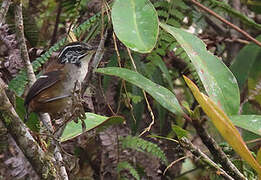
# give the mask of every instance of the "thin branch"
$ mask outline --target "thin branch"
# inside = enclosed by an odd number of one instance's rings
[[[27,50],[24,33],[24,29],[22,11],[22,5],[21,0],[19,1],[21,2],[16,3],[15,10],[15,23],[17,31],[17,36],[16,36],[20,47],[21,53],[21,57],[23,61],[26,68],[28,78],[29,82],[29,86],[31,87],[36,80],[35,74],[34,73],[33,68],[30,62],[29,56]]]
[[[143,94],[145,101],[147,105],[148,110],[150,113],[150,117],[151,115],[152,120],[148,127],[146,128],[145,129],[139,136],[140,137],[145,133],[150,131],[155,122],[155,118],[154,114],[150,105],[145,91],[142,89]],[[138,72],[133,57],[132,57],[130,49],[127,47],[126,47],[128,54],[130,58],[135,71]]]
[[[217,162],[225,169],[227,173],[235,179],[240,180],[246,180],[246,179],[243,174],[239,171],[229,159],[216,142],[209,134],[199,121],[198,119],[194,119],[193,118],[192,123],[202,141],[211,153],[213,156],[216,162]]]
[[[257,45],[261,47],[261,42],[260,42],[254,38],[249,34],[245,31],[231,23],[213,11],[201,4],[195,0],[190,0],[191,2],[200,8],[212,15],[221,21],[237,31],[242,34],[250,40],[257,44]]]
[[[170,168],[180,161],[192,156],[193,155],[186,155],[188,156],[184,156],[180,158],[175,160],[166,167],[163,173],[164,176],[165,174],[169,168]]]
[[[130,98],[127,92],[126,84],[124,80],[122,80],[122,86],[125,92],[128,105],[130,108],[130,113],[135,123],[137,122],[133,112],[134,112],[132,104],[130,102]],[[115,33],[113,33],[113,37],[115,52],[116,50],[117,59],[119,67],[122,67],[121,63],[121,59],[117,43],[117,41]],[[117,114],[120,107],[120,100],[119,103],[117,112]]]
[[[205,154],[199,149],[192,144],[189,140],[183,137],[183,138],[180,139],[180,143],[184,148],[188,150],[195,156],[199,158],[208,165],[213,168],[222,173],[220,173],[220,175],[225,178],[223,179],[230,180],[234,180],[231,176],[226,173],[226,171],[225,171],[221,168],[214,162]]]
[[[50,47],[51,46],[55,43],[57,39],[56,38],[58,30],[59,23],[60,19],[60,17],[62,10],[62,4],[60,0],[59,3],[57,11],[56,19],[54,28],[51,41],[50,43]]]
[[[2,5],[0,11],[0,26],[2,26],[5,22],[5,18],[9,8],[10,4],[12,3],[11,0],[4,0],[2,3]]]
[[[82,85],[81,93],[82,91],[82,96],[83,94],[86,90],[89,85],[93,75],[93,70],[97,68],[99,64],[103,57],[104,53],[104,46],[107,36],[107,29],[103,37],[104,38],[101,38],[100,42],[94,57],[92,62],[90,66],[88,68],[88,72],[83,81],[81,87]]]

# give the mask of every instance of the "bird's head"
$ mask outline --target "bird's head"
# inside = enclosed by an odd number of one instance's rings
[[[81,61],[88,53],[94,49],[95,48],[85,43],[81,42],[72,42],[65,46],[60,52],[58,56],[58,62],[62,64],[69,63],[74,64],[77,66],[81,66]]]

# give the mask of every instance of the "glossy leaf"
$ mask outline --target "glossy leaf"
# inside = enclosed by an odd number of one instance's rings
[[[92,113],[86,113],[86,119],[84,120],[86,127],[86,129],[83,133],[82,129],[82,125],[80,119],[78,123],[76,123],[73,121],[72,121],[67,124],[65,129],[61,137],[61,140],[62,142],[76,137],[80,135],[85,132],[89,131],[95,128],[108,126],[114,124],[122,123],[125,120],[121,117],[117,116],[107,117],[99,115]]]
[[[110,67],[106,68],[100,68],[95,71],[97,72],[109,75],[117,76],[139,87],[144,90],[148,93],[157,101],[164,107],[170,111],[175,114],[183,114],[183,112],[178,101],[173,93],[164,87],[160,86],[161,85],[156,84],[145,77],[138,73],[124,68],[113,67]]]
[[[111,14],[114,31],[121,42],[131,49],[142,53],[146,53],[151,51],[154,47],[156,43],[159,30],[158,20],[157,13],[153,6],[149,0],[116,0],[113,5]]]
[[[261,174],[261,167],[252,155],[236,128],[221,108],[217,105],[207,96],[200,92],[196,85],[189,79],[188,78],[184,76],[184,78],[187,84],[191,90],[194,96],[204,111],[207,115],[212,121],[215,126],[223,137],[239,155],[255,169],[258,173],[259,174]]]
[[[251,72],[255,62],[256,61],[260,59],[261,52],[261,48],[255,44],[253,43],[249,43],[251,44],[247,45],[243,48],[240,51],[234,60],[230,68],[233,73],[235,76],[238,82],[239,88],[242,89],[250,73]],[[260,41],[261,41],[261,35],[256,38],[256,39]]]
[[[161,23],[160,26],[169,33],[176,38],[176,39],[186,52],[195,68],[201,80],[206,91],[210,97],[212,99],[219,105],[220,105],[227,114],[232,115],[237,114],[239,110],[240,99],[239,90],[236,79],[231,72],[222,61],[212,54],[206,50],[206,45],[198,38],[194,35],[177,28]]]
[[[230,116],[230,118],[233,123],[234,124],[239,127],[245,129],[261,136],[261,115],[232,115],[234,116]]]

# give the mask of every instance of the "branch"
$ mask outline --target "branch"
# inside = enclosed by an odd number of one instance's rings
[[[41,176],[42,179],[56,179],[56,174],[53,165],[49,156],[48,158],[38,144],[31,135],[29,131],[24,124],[17,114],[13,106],[10,102],[5,92],[6,86],[4,82],[0,78],[0,104],[1,104],[0,108],[1,116],[3,117],[5,126],[7,127],[8,131],[12,136],[32,165],[37,173]]]
[[[235,179],[240,180],[246,180],[246,179],[243,174],[239,171],[229,159],[216,142],[208,133],[207,131],[202,125],[199,121],[198,119],[194,119],[193,118],[192,123],[202,141],[208,149],[213,156],[216,162],[220,163],[222,167],[226,170],[227,173]]]
[[[15,7],[15,22],[17,30],[17,37],[21,52],[21,57],[23,61],[26,68],[28,80],[29,80],[29,87],[31,87],[36,80],[32,65],[30,61],[29,56],[27,50],[24,33],[23,19],[22,12],[22,5],[21,0],[19,0]],[[57,146],[56,142],[52,141],[51,143],[55,148],[54,156],[58,164],[59,172],[63,179],[67,180],[68,176],[66,170],[64,166],[61,162],[63,161],[62,156],[60,152],[60,150]],[[40,118],[48,130],[50,132],[54,132],[53,128],[52,128],[50,116],[46,113],[42,114],[40,114]],[[42,173],[39,175],[43,176],[46,175]],[[52,167],[52,171],[56,168]],[[24,127],[24,125],[22,122],[21,125],[22,123]],[[28,146],[26,147],[31,147],[29,146]]]
[[[254,38],[249,34],[245,31],[231,23],[213,11],[201,4],[195,0],[191,0],[191,2],[200,8],[212,15],[221,21],[237,31],[242,34],[250,40],[257,44],[257,45],[261,47],[261,42],[260,42]]]
[[[29,56],[27,50],[24,33],[24,29],[22,11],[22,5],[21,0],[16,3],[15,10],[15,23],[17,31],[17,36],[16,36],[20,47],[21,53],[21,57],[23,61],[26,68],[27,74],[29,81],[29,87],[31,87],[36,80],[35,74],[34,73],[33,68],[30,62]]]
[[[93,70],[97,68],[100,62],[103,57],[104,53],[105,49],[104,51],[104,46],[107,36],[107,29],[104,35],[103,35],[101,39],[98,47],[94,57],[92,63],[90,63],[89,69],[87,74],[85,78],[82,83],[82,91],[81,89],[82,94],[83,96],[83,94],[86,90],[90,82],[90,79],[94,78],[92,77],[93,73]]]
[[[8,11],[10,4],[12,3],[11,0],[4,0],[2,3],[2,5],[0,11],[0,26],[2,26],[5,22],[5,17]]]
[[[181,138],[180,140],[180,144],[186,149],[190,151],[193,155],[199,158],[208,165],[213,168],[222,173],[220,173],[220,175],[225,178],[223,179],[230,180],[235,180],[230,176],[214,162],[206,155],[199,149],[192,144],[189,140],[185,138]]]

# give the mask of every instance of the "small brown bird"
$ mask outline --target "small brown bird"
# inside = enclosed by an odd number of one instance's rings
[[[31,112],[44,113],[49,113],[53,117],[63,113],[72,105],[72,94],[77,82],[82,82],[88,71],[88,65],[91,58],[86,57],[94,48],[89,45],[85,43],[79,42],[73,42],[65,46],[60,52],[57,59],[52,61],[51,65],[48,65],[43,75],[40,76],[30,89],[25,99],[26,114],[25,120],[27,120],[29,115]]]

